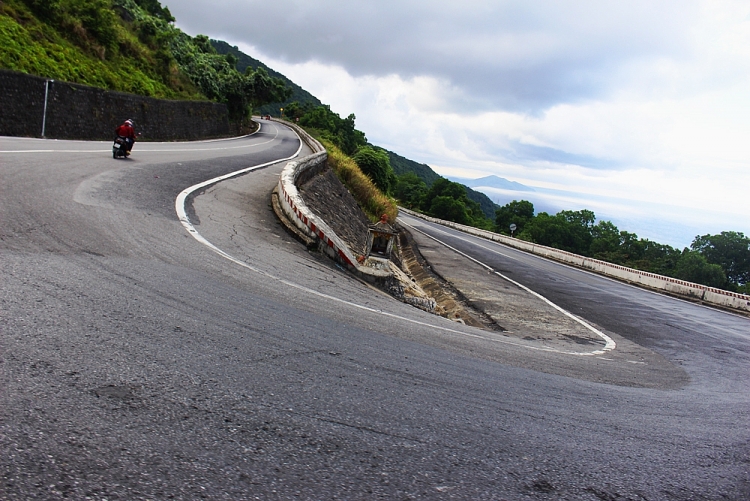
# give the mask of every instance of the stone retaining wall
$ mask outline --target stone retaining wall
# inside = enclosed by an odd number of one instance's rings
[[[112,139],[115,128],[129,117],[136,122],[136,131],[142,133],[142,140],[195,140],[230,135],[230,129],[226,105],[202,101],[185,101],[163,100],[53,80],[6,70],[0,70],[0,135],[11,136],[42,137],[61,139],[105,140]]]

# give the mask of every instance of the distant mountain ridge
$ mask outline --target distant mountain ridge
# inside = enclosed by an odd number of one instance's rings
[[[461,178],[457,177],[448,177],[449,180],[460,183],[472,188],[481,187],[485,187],[516,191],[523,191],[534,192],[535,190],[530,187],[517,182],[508,180],[504,178],[493,175],[488,176],[476,179]]]
[[[388,153],[390,162],[395,174],[399,176],[410,172],[415,174],[430,187],[436,180],[440,179],[441,176],[434,171],[429,165],[417,162],[406,158],[391,151],[383,149]]]
[[[408,159],[389,150],[383,150],[388,153],[391,165],[396,175],[399,176],[410,172],[416,174],[429,188],[437,180],[442,177],[433,170],[429,165],[421,163]],[[495,210],[499,207],[485,194],[478,191],[474,190],[464,183],[460,183],[466,186],[468,199],[479,203],[482,211],[485,216],[491,219],[495,219]]]

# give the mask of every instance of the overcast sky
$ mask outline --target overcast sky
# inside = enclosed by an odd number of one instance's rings
[[[225,40],[300,84],[342,116],[355,112],[357,126],[374,143],[431,166],[441,175],[475,178],[493,174],[528,185],[616,199],[644,218],[664,216],[656,204],[672,215],[672,222],[688,225],[693,234],[735,230],[750,234],[750,2],[729,0],[629,1],[453,1],[213,0],[164,0],[183,31]],[[690,243],[660,240],[658,234],[642,235],[668,244]]]

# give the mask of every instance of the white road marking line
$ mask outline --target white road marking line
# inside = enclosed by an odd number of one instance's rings
[[[275,137],[267,141],[248,145],[243,145],[227,147],[201,148],[181,148],[159,149],[145,149],[141,147],[138,148],[137,153],[166,152],[193,152],[208,151],[227,150],[248,148],[252,148],[273,142]],[[111,148],[104,150],[0,150],[0,153],[84,153],[96,153],[111,152]]]
[[[474,262],[507,281],[535,296],[592,332],[601,338],[605,341],[605,347],[601,350],[585,353],[588,355],[599,355],[612,350],[616,348],[616,343],[608,336],[591,325],[562,308],[540,294],[517,282],[497,271],[488,265],[464,253],[444,242],[407,223],[401,222],[405,225],[461,255]]]
[[[496,338],[460,331],[446,327],[409,318],[350,302],[306,287],[287,280],[262,270],[236,258],[217,247],[201,235],[190,222],[185,209],[185,201],[193,192],[227,179],[283,161],[290,160],[298,155],[302,148],[302,144],[293,156],[275,161],[244,169],[197,184],[182,191],[178,196],[175,202],[175,208],[180,222],[192,237],[220,256],[246,269],[283,284],[309,294],[356,308],[410,323],[468,337],[539,351],[552,352],[561,354],[585,356],[598,354],[602,351],[592,352],[569,352],[546,347],[537,347]]]
[[[489,248],[482,245],[476,242],[463,237],[458,235],[453,234],[441,229],[430,226],[430,228],[437,232],[441,233],[471,244],[491,252],[513,260],[520,260],[518,257],[500,252],[494,249]],[[421,220],[412,216],[407,216],[417,221],[421,221]],[[413,224],[409,226],[414,227]],[[475,238],[481,238],[480,236]]]
[[[522,253],[527,257],[549,262],[553,262],[554,264],[627,287],[675,301],[710,310],[714,312],[735,316],[744,316],[739,313],[721,309],[669,295],[620,280],[563,262],[551,260],[540,255],[534,254],[530,252],[508,246],[500,242],[480,237],[481,236],[471,235],[473,239],[488,241],[497,246],[511,249],[515,252]],[[440,229],[434,228],[435,230],[468,243],[471,243],[484,249],[514,260],[521,260],[520,258],[502,253],[486,247],[468,239],[448,232]],[[735,331],[702,321],[697,318],[692,320],[714,330],[719,329],[727,334],[736,335]],[[421,222],[422,220],[414,216],[408,215],[408,217]],[[453,230],[459,232],[461,230]]]
[[[186,148],[164,149],[148,149],[148,144],[155,144],[153,143],[142,143],[137,151],[138,153],[163,152],[181,152],[204,151],[229,150],[236,149],[249,148],[266,144],[274,141],[278,137],[279,130],[274,126],[276,133],[273,138],[267,141],[248,145],[243,145],[227,147],[201,148]],[[104,151],[109,152],[112,148],[105,150],[73,150],[51,149],[23,150],[0,150],[0,153],[100,153]],[[199,141],[191,141],[189,144],[218,142],[235,140],[249,137],[257,133],[260,129],[256,132],[235,138],[227,138]]]

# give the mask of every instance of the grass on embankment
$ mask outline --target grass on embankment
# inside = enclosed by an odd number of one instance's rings
[[[354,197],[368,218],[373,222],[379,221],[382,215],[386,214],[390,223],[394,222],[398,214],[398,209],[395,201],[380,191],[368,176],[364,174],[354,160],[345,154],[330,141],[320,139],[328,153],[328,165]]]
[[[17,0],[0,0],[0,68],[8,69],[63,81],[158,98],[179,99],[205,99],[188,79],[180,73],[175,63],[140,41],[136,33],[128,29],[127,25],[112,13],[107,19],[111,22],[106,25],[113,37],[112,48],[106,49],[91,39],[83,28],[76,24],[80,32],[77,45],[71,41],[72,35],[66,38],[59,28],[36,18],[24,3]]]

